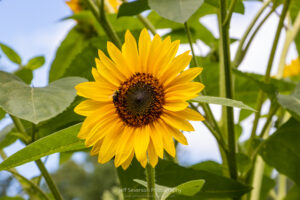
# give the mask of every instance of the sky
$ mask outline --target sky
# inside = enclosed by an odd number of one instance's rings
[[[0,41],[8,45],[18,52],[25,64],[33,56],[44,55],[46,59],[45,66],[35,71],[34,78],[32,85],[38,87],[47,85],[48,79],[47,75],[52,61],[55,56],[55,51],[70,29],[74,26],[75,22],[70,20],[64,21],[62,19],[72,14],[63,0],[0,0]],[[189,144],[188,146],[178,145],[178,157],[181,164],[188,165],[206,160],[210,160],[221,161],[216,142],[203,125],[198,123],[193,123],[196,130],[195,132],[185,133]],[[278,20],[278,17],[274,13],[258,33],[244,60],[239,69],[245,71],[263,74],[265,71]],[[234,14],[230,29],[230,35],[237,38],[240,38],[252,18],[260,7],[260,3],[254,2],[246,2],[246,15]],[[29,163],[17,168],[22,174],[29,178],[40,174],[33,163]],[[209,28],[215,36],[218,36],[216,16],[205,16],[200,21]],[[274,66],[272,70],[272,74],[276,73],[279,60],[279,54],[283,45],[285,34],[283,31],[279,43],[277,53],[275,57]],[[0,59],[0,70],[9,71],[15,70],[16,66],[12,64],[3,56]],[[52,172],[58,167],[58,157],[56,153],[54,156],[50,156],[46,165]],[[24,147],[20,142],[5,149],[5,151],[9,156]],[[245,133],[241,138],[243,140],[248,137],[249,133],[249,127],[253,120],[253,116],[243,122]],[[291,45],[286,61],[288,63],[297,56],[295,45]],[[198,44],[202,50],[196,49],[197,55],[205,55],[209,49],[199,40]],[[213,111],[218,120],[220,117],[220,106],[212,105]],[[231,47],[232,55],[234,55],[238,44],[233,44]],[[4,122],[0,123],[0,129],[11,121],[7,118]],[[189,49],[189,45],[184,45],[180,47],[180,52]],[[76,154],[74,160],[81,160],[81,154]],[[235,108],[236,120],[238,119],[237,111]],[[267,106],[263,108],[266,110]]]

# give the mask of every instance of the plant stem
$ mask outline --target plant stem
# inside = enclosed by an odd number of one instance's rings
[[[218,133],[219,137],[215,139],[217,139],[217,141],[219,141],[218,138],[221,140],[223,139],[222,136],[219,126],[208,104],[207,103],[203,103],[199,105],[201,105],[205,113],[209,120],[210,121],[212,122],[213,127],[211,127],[215,129],[214,133],[215,132]],[[185,30],[189,43],[192,54],[192,55],[194,66],[199,66],[199,64],[194,51],[192,38],[190,30],[187,22],[185,22],[184,25]],[[196,78],[197,81],[203,82],[202,77],[201,75]],[[206,95],[206,92],[205,87],[201,93],[204,95]],[[214,134],[213,131],[212,133]]]
[[[255,29],[252,34],[245,47],[242,51],[241,57],[240,60],[244,60],[243,59],[245,56],[251,44],[257,33],[261,27],[273,12],[273,10],[272,10],[270,11],[269,11],[267,15],[263,18],[259,24]]]
[[[238,49],[233,62],[233,67],[238,67],[239,63],[241,62],[243,58],[241,56],[244,44],[248,36],[258,19],[261,15],[263,12],[268,6],[272,1],[273,0],[267,0],[256,14],[250,23],[242,37],[239,43]]]
[[[104,7],[104,0],[101,0],[100,9],[98,9],[94,1],[92,0],[86,0],[89,7],[92,12],[96,18],[103,28],[106,33],[106,34],[113,42],[118,48],[121,48],[121,42],[118,36],[107,19],[105,14]]]
[[[229,8],[228,14],[227,14],[225,19],[223,23],[224,26],[227,26],[228,25],[230,21],[235,7],[237,0],[232,0]]]
[[[264,162],[261,157],[258,157],[255,164],[254,169],[253,185],[253,189],[250,194],[250,200],[255,200],[259,199],[260,195],[262,182],[264,170],[264,166],[265,166]]]
[[[226,16],[226,1],[222,0],[220,0],[220,23],[221,24],[220,36],[222,44],[223,63],[224,71],[225,93],[226,98],[233,99],[232,77],[232,73],[230,57],[229,38],[229,23],[227,24],[223,24],[224,21]],[[227,130],[228,144],[228,164],[230,175],[231,178],[235,180],[237,179],[237,174],[236,151],[236,147],[235,136],[234,123],[233,108],[231,107],[226,107]]]
[[[40,171],[45,179],[46,182],[49,188],[52,193],[55,200],[62,200],[62,197],[58,190],[58,189],[50,175],[44,165],[40,159],[39,159],[35,161]],[[27,135],[27,133],[20,119],[12,115],[10,115],[14,123],[16,128],[19,132],[24,134]]]
[[[286,195],[287,180],[285,175],[279,174],[278,175],[278,194],[276,200],[280,200],[284,199],[284,198]]]
[[[265,75],[264,82],[267,83],[270,81],[270,74],[274,59],[275,54],[281,31],[288,8],[291,0],[285,0],[283,8],[278,25],[275,36],[271,51]],[[250,138],[250,146],[249,151],[251,152],[252,145],[251,144],[253,140],[256,135],[256,132],[262,106],[264,99],[264,93],[260,90],[258,95],[257,102],[257,109],[256,107],[257,112],[255,114],[255,118],[254,120]]]
[[[154,168],[148,163],[145,170],[146,170],[147,187],[147,190],[148,200],[154,200],[156,199],[155,192],[155,168]]]
[[[156,33],[155,27],[153,25],[148,19],[144,17],[140,14],[138,14],[137,17],[143,24],[146,28],[150,30],[153,35],[157,34]]]

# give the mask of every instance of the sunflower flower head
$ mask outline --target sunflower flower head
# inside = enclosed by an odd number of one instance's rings
[[[106,12],[111,13],[117,13],[119,6],[123,3],[119,0],[104,0],[104,7]],[[86,9],[86,7],[83,1],[84,0],[68,0],[70,1],[66,1],[66,3],[69,7],[75,14],[80,12],[81,11]]]
[[[152,41],[147,30],[143,29],[140,35],[138,43],[128,30],[125,35],[125,42],[120,51],[112,42],[107,42],[108,57],[99,49],[99,58],[96,58],[96,68],[91,69],[95,81],[82,83],[76,86],[77,94],[88,99],[75,106],[75,112],[86,117],[79,133],[78,137],[85,140],[85,146],[92,147],[91,154],[98,155],[99,163],[105,163],[114,158],[115,167],[128,168],[134,156],[144,168],[148,161],[154,168],[158,161],[158,157],[163,158],[164,150],[170,155],[174,157],[176,152],[173,139],[187,146],[187,140],[181,131],[194,131],[193,127],[188,120],[199,121],[205,120],[199,113],[189,108],[186,101],[197,96],[204,87],[202,83],[191,81],[201,73],[202,68],[196,67],[183,71],[189,65],[191,58],[188,51],[180,55],[176,56],[179,46],[179,40],[171,42],[170,36],[163,40],[156,34]]]
[[[82,0],[68,0],[70,1],[66,1],[66,3],[69,7],[74,13],[78,13],[83,10],[84,10],[84,8]]]
[[[292,60],[291,64],[285,66],[284,68],[283,77],[285,78],[290,77],[294,77],[300,75],[300,62],[299,58],[294,59],[296,60]]]

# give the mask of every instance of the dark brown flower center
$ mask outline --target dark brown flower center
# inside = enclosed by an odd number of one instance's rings
[[[146,73],[136,73],[127,80],[120,85],[119,89],[115,93],[113,97],[113,101],[116,108],[118,114],[124,123],[130,126],[139,127],[151,123],[159,118],[162,113],[163,106],[164,102],[164,91],[158,80],[150,74]]]

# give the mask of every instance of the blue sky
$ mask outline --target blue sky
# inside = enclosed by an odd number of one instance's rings
[[[46,58],[45,66],[40,69],[36,70],[33,83],[34,87],[47,85],[47,73],[54,57],[56,49],[67,33],[70,28],[76,23],[72,21],[61,21],[61,19],[71,14],[71,12],[63,0],[0,0],[0,41],[10,46],[19,53],[25,63],[32,57],[43,54]],[[196,124],[196,132],[192,133],[187,133],[186,135],[190,144],[188,147],[179,146],[179,160],[183,163],[195,163],[204,160],[211,159],[220,161],[220,157],[218,152],[216,143],[204,126]],[[264,73],[278,19],[277,15],[272,15],[255,39],[240,69],[251,72]],[[260,6],[259,3],[248,2],[246,4],[246,11],[245,15],[240,15],[234,14],[230,32],[232,36],[239,38]],[[218,35],[216,20],[215,16],[208,16],[200,20],[205,25],[216,35]],[[25,176],[30,177],[39,174],[34,164],[30,163],[18,168]],[[11,71],[15,70],[16,66],[8,62],[6,58],[0,57],[0,70]],[[51,156],[46,165],[52,170],[56,168],[58,161],[57,156]],[[23,146],[19,143],[4,150],[10,155],[20,149]],[[292,46],[287,58],[287,62],[297,57],[295,47]],[[203,43],[199,42],[198,43],[203,51],[196,50],[198,54],[206,54],[207,48]],[[279,54],[277,53],[272,73],[275,74],[277,67]],[[220,113],[220,106],[213,106],[213,111],[218,117]],[[281,51],[284,39],[284,32],[279,43],[278,49]],[[246,127],[252,122],[253,117],[244,122],[243,126]],[[9,123],[9,119],[4,122],[0,123],[0,128]],[[235,43],[232,47],[233,56],[237,46]],[[189,48],[188,46],[181,46],[180,51]],[[243,138],[248,136],[247,130]]]

